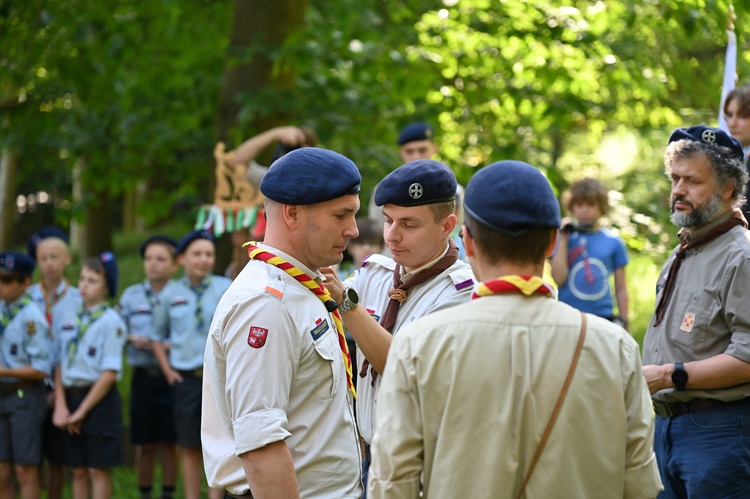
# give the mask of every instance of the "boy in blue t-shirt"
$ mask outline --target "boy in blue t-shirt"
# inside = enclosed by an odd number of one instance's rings
[[[625,273],[628,257],[624,242],[609,229],[601,227],[599,223],[600,217],[609,212],[608,190],[598,181],[589,177],[574,182],[563,196],[563,204],[574,217],[563,219],[560,239],[557,250],[552,259],[552,275],[559,286],[559,300],[585,312],[600,316],[616,322],[626,328],[628,324],[628,296]],[[610,274],[614,274],[615,293],[618,315],[615,314],[609,280]]]
[[[131,439],[136,448],[136,469],[140,498],[151,498],[157,453],[160,448],[162,472],[162,499],[169,499],[174,495],[177,467],[177,451],[171,387],[161,371],[151,349],[150,340],[153,333],[153,312],[160,302],[164,288],[169,284],[178,267],[174,255],[177,242],[167,236],[154,235],[144,241],[140,249],[146,280],[126,288],[120,299],[120,312],[127,326],[127,361],[133,368],[130,409]]]
[[[40,497],[39,465],[42,458],[42,430],[47,407],[43,379],[50,375],[52,368],[47,337],[47,324],[43,315],[33,304],[27,291],[31,283],[31,277],[35,267],[33,260],[25,255],[15,252],[2,252],[0,256],[0,495],[12,494],[13,485],[11,468],[14,468],[22,497]]]

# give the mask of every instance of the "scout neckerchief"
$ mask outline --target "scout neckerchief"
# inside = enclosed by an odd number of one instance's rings
[[[7,305],[3,307],[0,316],[0,338],[4,331],[7,326],[25,306],[32,302],[31,296],[27,293],[19,300],[12,306],[8,307]]]
[[[747,227],[747,222],[739,209],[735,209],[730,217],[725,221],[710,230],[702,236],[694,240],[681,245],[678,250],[673,260],[667,275],[667,279],[665,284],[658,304],[656,308],[654,326],[657,326],[662,320],[665,314],[667,305],[675,283],[678,272],[686,256],[687,250],[700,246],[727,232],[735,226],[740,225]]]
[[[66,293],[69,287],[68,283],[64,278],[63,281],[64,287],[58,294],[57,289],[51,290],[46,290],[43,281],[40,285],[43,295],[45,306],[45,317],[48,325],[51,329],[52,323],[52,313],[53,307]]]
[[[323,302],[326,308],[333,316],[334,322],[338,336],[338,341],[342,354],[345,366],[348,388],[356,399],[356,394],[352,377],[352,368],[351,361],[340,315],[335,302],[331,297],[329,291],[324,287],[313,280],[304,272],[285,260],[273,254],[250,243],[248,245],[248,255],[251,260],[256,259],[277,267],[285,272],[309,289]]]
[[[448,240],[449,247],[445,255],[429,268],[420,271],[403,283],[401,279],[401,266],[397,264],[394,269],[393,276],[393,288],[387,293],[390,299],[383,314],[380,321],[380,325],[393,335],[393,329],[402,303],[406,301],[409,289],[425,282],[440,274],[452,266],[458,259],[459,252],[456,243],[451,239]],[[359,376],[364,378],[369,370],[371,374],[371,386],[373,386],[378,376],[377,372],[374,368],[370,368],[370,362],[365,357],[360,371]]]
[[[480,283],[476,288],[471,297],[472,300],[481,297],[496,294],[514,292],[520,292],[527,296],[534,294],[539,294],[553,298],[556,298],[556,292],[552,286],[544,282],[542,278],[538,276],[520,275],[507,275],[496,279]]]
[[[154,293],[151,288],[149,283],[148,280],[144,280],[143,284],[142,282],[142,287],[148,303],[151,308],[152,309],[153,309],[155,300],[154,299]]]
[[[69,364],[72,364],[76,354],[78,344],[89,327],[99,318],[100,318],[109,307],[105,305],[102,305],[90,314],[84,310],[83,306],[79,307],[77,314],[77,320],[76,320],[78,331],[77,336],[68,343],[68,348]],[[87,319],[85,323],[83,319]]]
[[[204,321],[202,307],[202,298],[204,293],[212,282],[212,276],[210,275],[205,278],[201,284],[194,286],[188,278],[187,276],[183,277],[185,285],[189,287],[196,297],[195,314],[197,329],[200,333],[204,327]]]

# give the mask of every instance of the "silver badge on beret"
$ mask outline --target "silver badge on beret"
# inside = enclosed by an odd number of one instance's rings
[[[420,183],[413,183],[409,188],[409,193],[410,197],[416,200],[417,199],[421,198],[423,194],[423,188]]]
[[[712,130],[705,130],[702,134],[702,138],[704,142],[711,143],[715,143],[716,139],[716,133]]]

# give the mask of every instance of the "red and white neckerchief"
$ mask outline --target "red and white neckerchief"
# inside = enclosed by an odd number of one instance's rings
[[[556,299],[557,295],[556,290],[539,276],[521,275],[506,275],[493,280],[486,281],[478,284],[470,299],[474,299],[494,294],[519,292],[527,296],[534,294],[540,294],[551,298]]]
[[[292,264],[266,250],[260,248],[251,243],[247,245],[249,258],[263,261],[282,270],[309,289],[323,302],[327,310],[332,314],[338,335],[338,341],[343,357],[346,372],[348,388],[356,399],[356,393],[352,376],[352,364],[343,328],[341,317],[335,302],[331,297],[329,291],[323,286],[312,279],[304,272]]]

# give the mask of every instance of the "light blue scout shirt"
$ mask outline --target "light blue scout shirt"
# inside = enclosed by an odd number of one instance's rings
[[[50,357],[50,349],[47,324],[43,314],[32,304],[30,295],[26,294],[9,305],[0,300],[0,363],[7,368],[20,368],[31,365],[35,370],[49,375],[52,371],[52,365]],[[0,383],[12,383],[22,381],[13,377],[2,377]]]
[[[123,293],[120,300],[120,313],[126,324],[128,334],[135,336],[153,337],[153,327],[152,316],[153,310],[162,298],[162,294],[168,285],[157,293],[147,281],[130,286]],[[127,345],[127,361],[132,367],[153,368],[158,368],[158,363],[151,350],[145,350],[137,348],[131,344]]]
[[[64,387],[80,387],[92,385],[105,370],[116,371],[120,380],[122,372],[122,352],[126,337],[126,327],[119,314],[112,307],[102,304],[87,311],[79,309],[74,327],[62,330],[58,340],[58,355],[60,359],[61,376]]]
[[[59,336],[63,329],[71,329],[75,324],[77,311],[82,305],[79,290],[64,279],[50,297],[50,303],[51,307],[49,311],[45,302],[44,291],[40,282],[30,286],[28,291],[34,304],[36,305],[46,319],[49,327],[48,333],[48,338],[50,342],[50,356],[53,367],[59,363],[58,352],[56,346],[55,337]]]
[[[171,367],[177,370],[193,370],[203,367],[204,351],[210,325],[215,311],[221,298],[231,283],[229,279],[209,274],[198,287],[192,287],[186,277],[172,283],[165,287],[160,296],[160,302],[153,310],[154,328],[153,340],[164,341],[168,336],[170,341],[169,360]]]

